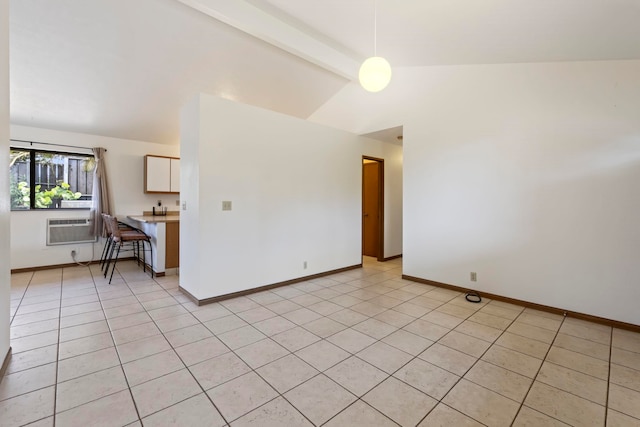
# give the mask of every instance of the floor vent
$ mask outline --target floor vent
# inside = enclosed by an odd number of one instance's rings
[[[97,241],[97,238],[91,235],[90,224],[89,219],[80,219],[74,218],[72,219],[47,219],[47,246],[82,243],[92,243]]]

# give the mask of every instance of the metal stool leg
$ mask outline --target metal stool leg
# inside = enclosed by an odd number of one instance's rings
[[[101,257],[100,266],[101,266],[101,270],[103,270],[105,265],[106,264],[108,255],[111,248],[112,240],[111,236],[108,236],[103,249],[103,253]]]
[[[151,278],[155,277],[154,276],[153,263],[153,251],[150,237],[149,240],[146,242],[149,244],[150,256],[150,263],[149,263],[151,274]]]
[[[121,246],[122,246],[122,242],[119,242],[118,245],[116,256],[116,257],[114,260],[109,281],[109,284],[111,284],[112,279],[116,265],[120,250]]]
[[[109,267],[111,263],[113,256],[114,251],[117,243],[116,242],[112,242],[109,255],[106,262],[106,266],[104,270],[104,277],[106,278],[108,273]]]

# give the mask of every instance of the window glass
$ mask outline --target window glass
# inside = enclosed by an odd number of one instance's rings
[[[95,166],[94,156],[44,151],[11,149],[11,186],[12,210],[31,209],[59,209],[90,208],[93,182],[93,170]]]
[[[12,210],[24,210],[30,208],[30,153],[28,150],[10,149],[10,197]]]

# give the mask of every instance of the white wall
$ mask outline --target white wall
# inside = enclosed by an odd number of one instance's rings
[[[401,191],[401,148],[270,111],[201,94],[183,108],[181,120],[181,181],[194,183],[182,189],[181,195],[188,208],[181,214],[181,286],[200,299],[221,295],[358,264],[361,260],[361,194],[362,154],[391,159],[385,163],[389,186],[386,193],[389,200],[395,200]],[[388,214],[390,227],[386,232],[392,250],[400,250],[401,241],[400,206]],[[221,211],[221,205],[224,200],[232,201],[233,211]],[[306,260],[309,268],[302,268]]]
[[[636,302],[640,297],[640,89],[640,61],[593,62],[436,67],[396,70],[393,83],[372,106],[350,86],[316,113],[311,119],[357,131],[375,130],[378,123],[404,124],[404,274],[415,276],[639,325],[640,315]],[[469,272],[478,273],[478,283],[470,282]]]
[[[144,155],[151,154],[170,156],[178,156],[179,147],[132,140],[126,140],[93,135],[66,132],[12,125],[10,138],[15,139],[87,147],[103,147],[107,149],[106,157],[108,178],[113,202],[113,212],[118,215],[141,214],[143,210],[150,211],[159,199],[171,210],[179,210],[176,205],[179,195],[148,195],[144,193]],[[46,218],[88,218],[89,211],[61,211],[39,210],[37,211],[15,211],[11,213],[11,269],[60,264],[73,262],[69,253],[74,249],[78,251],[77,259],[84,262],[92,258],[92,244],[46,246]],[[93,253],[94,259],[98,259],[102,249],[102,242],[97,242]],[[54,147],[38,146],[38,148],[56,149]],[[73,151],[73,149],[61,147],[65,151]],[[20,143],[12,143],[12,146],[20,146]],[[77,151],[91,153],[87,149]]]
[[[10,255],[9,244],[10,216],[9,212],[10,204],[8,191],[0,191],[0,367],[9,351],[10,286]],[[0,0],[0,158],[9,159],[8,145],[9,135],[9,12],[9,0]],[[8,189],[9,185],[8,162],[0,162],[0,188]]]

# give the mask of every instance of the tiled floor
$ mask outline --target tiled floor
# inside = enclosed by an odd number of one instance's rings
[[[59,269],[13,275],[11,300],[13,357],[0,387],[0,426],[64,426],[131,425],[160,426],[395,426],[566,426],[640,426],[640,335],[494,301],[471,305],[459,293],[401,280],[401,260],[380,263],[367,259],[364,268],[202,307],[195,306],[177,290],[177,276],[152,280],[131,263],[118,264],[120,275],[108,286],[96,266]]]

